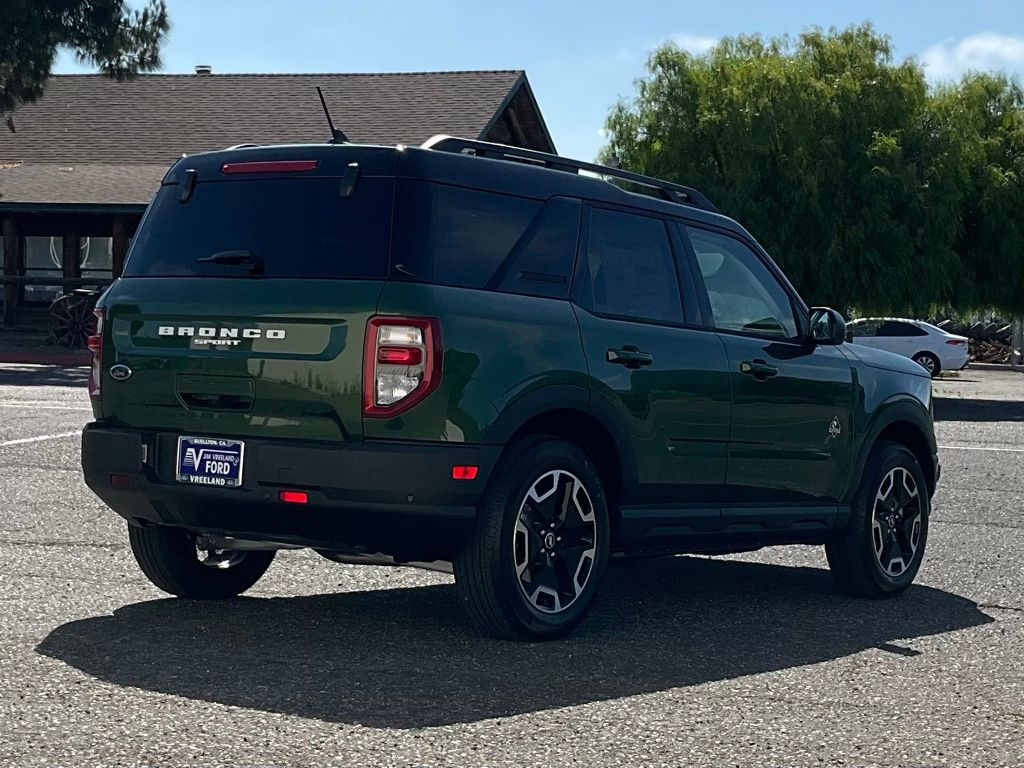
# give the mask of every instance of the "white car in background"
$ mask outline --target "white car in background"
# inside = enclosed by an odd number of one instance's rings
[[[912,359],[926,369],[934,378],[943,370],[960,370],[967,365],[969,359],[968,338],[951,334],[934,325],[923,321],[894,318],[865,318],[852,321],[846,325],[848,342],[896,353]]]

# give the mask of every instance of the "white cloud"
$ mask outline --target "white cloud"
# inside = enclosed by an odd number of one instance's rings
[[[678,33],[671,36],[671,41],[681,48],[695,55],[703,54],[715,46],[718,42],[717,38],[686,33]]]
[[[968,70],[1007,70],[1011,72],[1024,72],[1024,36],[999,35],[990,31],[971,35],[962,39],[950,38],[927,49],[920,57],[928,76],[933,79],[944,79],[957,77]]]

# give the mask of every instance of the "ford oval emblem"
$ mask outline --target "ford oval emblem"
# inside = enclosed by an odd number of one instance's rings
[[[117,381],[123,381],[128,379],[132,374],[132,370],[127,365],[121,364],[116,364],[109,369],[110,377]]]

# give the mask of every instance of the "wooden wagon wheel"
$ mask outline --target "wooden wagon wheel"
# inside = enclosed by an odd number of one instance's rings
[[[56,344],[70,348],[84,348],[88,337],[96,332],[96,319],[93,312],[99,293],[89,292],[74,292],[58,297],[50,306],[48,313],[48,322],[52,338]]]

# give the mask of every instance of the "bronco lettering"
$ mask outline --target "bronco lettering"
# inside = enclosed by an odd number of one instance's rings
[[[193,337],[198,336],[204,339],[238,339],[240,334],[242,338],[251,339],[258,339],[263,338],[273,340],[283,340],[286,336],[286,329],[269,329],[265,330],[257,328],[231,328],[201,327],[197,328],[192,326],[159,326],[157,332],[158,336],[176,336]]]

